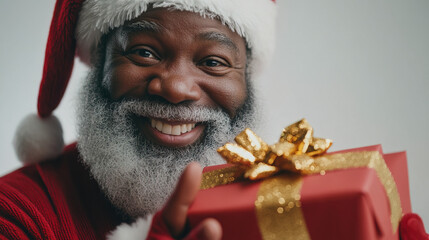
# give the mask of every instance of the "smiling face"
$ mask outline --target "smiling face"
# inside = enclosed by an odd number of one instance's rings
[[[110,97],[115,101],[120,101],[126,99],[149,100],[176,106],[219,108],[233,118],[246,99],[246,83],[245,79],[246,55],[245,41],[237,34],[217,20],[205,18],[195,13],[180,11],[173,11],[160,8],[150,10],[144,13],[138,18],[125,24],[116,34],[111,34],[104,67],[105,73],[103,84],[108,90]],[[161,118],[154,116],[141,116],[137,115],[132,117],[143,136],[155,143],[169,147],[182,147],[190,145],[201,139],[207,124],[183,119]]]
[[[254,101],[254,90],[245,69],[247,64],[245,42],[216,20],[205,19],[194,13],[158,9],[154,9],[114,30],[103,38],[94,57],[94,64],[82,89],[78,109],[78,148],[84,162],[99,185],[113,204],[129,216],[142,216],[160,209],[173,189],[179,176],[186,165],[193,161],[197,161],[203,166],[221,164],[225,161],[217,154],[216,149],[232,139],[246,127],[254,128],[256,117],[256,105]]]

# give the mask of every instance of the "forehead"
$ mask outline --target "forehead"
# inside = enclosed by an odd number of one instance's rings
[[[226,43],[234,48],[233,44],[229,44],[228,41],[239,42],[245,43],[244,39],[217,19],[208,15],[202,16],[198,13],[161,8],[152,8],[142,14],[137,18],[127,22],[124,25],[124,30],[128,33],[132,34],[141,32],[167,34],[170,32],[179,32],[184,35],[194,35],[191,37],[220,41]]]
[[[204,17],[198,13],[165,8],[150,8],[145,12],[144,12],[138,17],[132,20],[125,23],[125,25],[142,20],[145,20],[159,22],[164,22],[171,21],[170,24],[171,26],[178,27],[197,28],[203,26],[210,26],[218,28],[224,28],[229,29],[219,21],[219,20],[212,16],[208,14],[204,14]]]

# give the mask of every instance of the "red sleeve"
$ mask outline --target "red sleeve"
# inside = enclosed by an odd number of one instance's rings
[[[13,223],[2,216],[0,218],[0,239],[24,239],[22,240],[30,239],[25,231],[24,231],[19,227]]]
[[[9,178],[4,178],[0,180],[0,237],[7,239],[56,239],[50,226],[43,215],[39,211],[36,204],[40,203],[40,199],[29,199],[29,197],[21,192],[21,190],[13,186],[16,181],[24,183],[20,186],[25,189],[30,190],[35,193],[40,193],[39,187],[33,182],[29,181],[25,181],[23,177],[18,174],[15,181],[9,182]]]
[[[55,159],[34,165],[25,166],[0,178],[0,239],[83,239],[87,240],[106,239],[106,235],[120,223],[122,219],[91,177],[79,160],[80,158],[75,144],[67,146],[61,156]]]

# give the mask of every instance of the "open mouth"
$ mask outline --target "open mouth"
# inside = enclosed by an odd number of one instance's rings
[[[170,121],[170,120],[146,117],[137,117],[137,124],[146,138],[160,145],[171,147],[182,147],[190,145],[198,141],[204,133],[205,125],[203,122],[179,121]]]
[[[191,131],[195,128],[196,124],[197,123],[193,123],[173,124],[169,124],[169,123],[154,119],[150,119],[151,125],[151,127],[155,129],[164,134],[178,136]]]

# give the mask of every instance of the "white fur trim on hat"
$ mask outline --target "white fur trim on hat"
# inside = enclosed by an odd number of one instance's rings
[[[145,240],[148,235],[151,224],[152,223],[153,215],[148,215],[147,217],[143,218],[138,218],[137,221],[130,225],[124,223],[120,225],[113,231],[107,236],[107,240]]]
[[[60,155],[63,150],[64,146],[63,133],[61,125],[58,119],[54,116],[52,116],[42,119],[36,114],[31,114],[24,118],[18,126],[14,137],[13,144],[17,155],[21,162],[28,164],[36,163],[54,158]]]
[[[134,19],[147,10],[149,4],[153,4],[154,9],[162,7],[188,11],[199,13],[204,17],[211,17],[218,16],[222,22],[245,39],[252,52],[251,73],[259,73],[264,64],[270,59],[274,49],[275,35],[275,22],[276,10],[275,3],[271,0],[86,0],[83,4],[79,17],[76,33],[77,43],[77,53],[83,62],[90,64],[90,57],[91,53],[96,47],[102,35],[108,33],[109,31],[122,25],[128,20]]]

